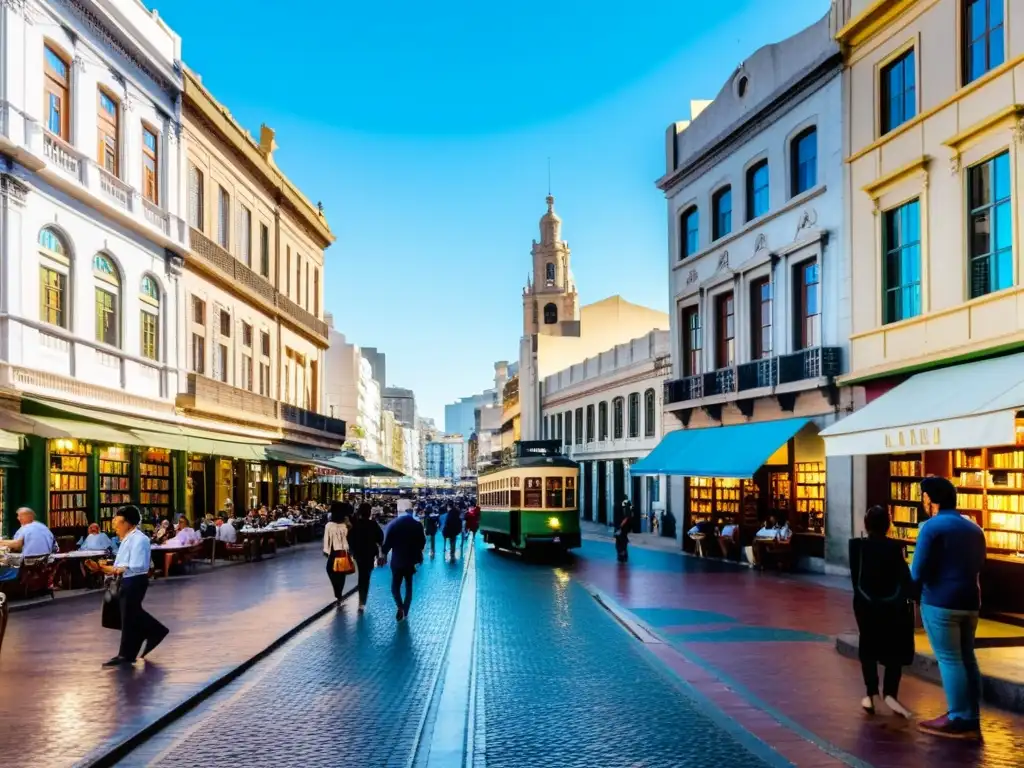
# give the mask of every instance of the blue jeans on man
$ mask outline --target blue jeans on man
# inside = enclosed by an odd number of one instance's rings
[[[975,652],[975,638],[979,615],[977,611],[955,610],[923,604],[921,608],[922,619],[928,639],[938,662],[949,710],[948,717],[952,720],[962,720],[976,723],[980,718],[981,676]]]

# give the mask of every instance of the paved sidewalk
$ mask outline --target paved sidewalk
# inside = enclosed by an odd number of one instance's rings
[[[252,657],[331,602],[331,593],[318,546],[303,546],[298,552],[242,567],[221,569],[199,577],[155,582],[147,593],[146,608],[170,628],[172,633],[150,659],[130,669],[104,670],[100,664],[117,652],[118,633],[100,627],[101,595],[85,597],[41,610],[12,614],[0,661],[0,768],[17,768],[28,765],[56,768],[86,762],[135,733]]]
[[[984,709],[984,744],[980,746],[934,739],[919,733],[915,728],[888,718],[869,719],[858,710],[863,691],[858,662],[839,657],[835,649],[835,636],[855,630],[851,596],[820,584],[701,559],[639,549],[631,553],[629,564],[620,567],[609,544],[587,541],[573,568],[574,576],[604,592],[638,618],[684,657],[716,690],[735,695],[748,710],[752,706],[771,721],[781,746],[795,738],[818,745],[833,761],[819,764],[882,768],[930,768],[943,765],[998,767],[1020,766],[1024,747],[1024,717],[989,708]],[[905,678],[900,697],[923,718],[944,713],[945,699],[940,687],[915,678]]]

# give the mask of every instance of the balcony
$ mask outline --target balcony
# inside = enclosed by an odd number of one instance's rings
[[[771,395],[781,388],[786,392],[813,388],[825,380],[832,380],[841,374],[842,362],[841,347],[819,347],[803,350],[790,354],[743,363],[735,367],[665,382],[665,402],[666,406],[690,403],[695,407],[703,399],[719,396],[718,401],[740,399],[742,393],[757,390],[771,390]]]
[[[346,424],[343,420],[330,417],[287,404],[281,403],[280,408],[280,417],[286,423],[333,434],[343,438],[346,434]]]
[[[97,165],[96,169],[99,180],[99,186],[101,194],[109,203],[122,210],[130,213],[133,209],[135,192],[131,187],[103,168]]]
[[[196,228],[190,228],[191,248],[193,253],[226,277],[232,282],[243,286],[258,296],[282,314],[310,330],[321,338],[326,339],[328,335],[327,323],[278,292],[268,280],[260,276],[222,247]]]
[[[188,373],[186,393],[178,397],[178,406],[217,413],[227,410],[257,416],[263,421],[278,421],[278,401],[195,373]]]
[[[83,173],[85,165],[83,156],[71,146],[55,135],[45,132],[43,136],[43,156],[52,163],[66,175],[73,180],[80,183],[84,182]]]

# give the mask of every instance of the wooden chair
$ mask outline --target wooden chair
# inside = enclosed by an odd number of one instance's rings
[[[59,553],[66,553],[74,551],[77,549],[77,539],[73,536],[61,536],[56,539]]]
[[[56,564],[50,562],[50,555],[41,555],[23,559],[18,574],[18,578],[11,582],[5,582],[4,591],[10,598],[17,597],[24,599],[32,597],[46,595],[53,597],[53,586],[52,581],[56,568]]]

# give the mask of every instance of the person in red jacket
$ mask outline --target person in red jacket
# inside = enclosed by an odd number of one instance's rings
[[[480,508],[474,504],[469,509],[466,514],[465,523],[467,535],[475,540],[476,534],[479,528],[480,520]]]

